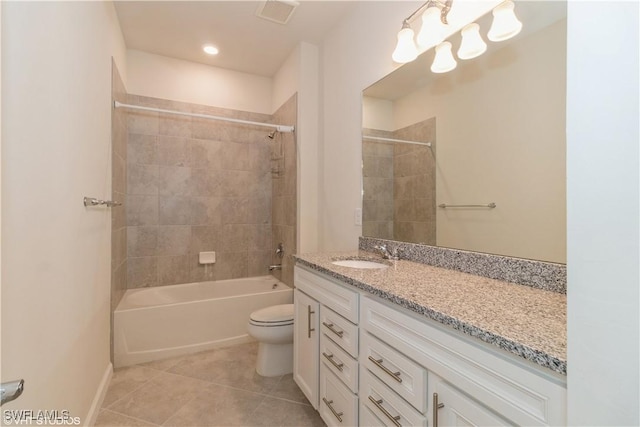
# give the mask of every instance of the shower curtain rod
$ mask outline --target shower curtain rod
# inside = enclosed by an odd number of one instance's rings
[[[430,147],[432,146],[431,142],[421,142],[405,140],[388,138],[381,137],[367,136],[363,136],[363,139],[378,141],[404,143],[418,145],[424,145]]]
[[[201,118],[245,124],[271,128],[279,132],[287,133],[291,133],[295,130],[294,126],[290,126],[250,121],[243,120],[197,113],[191,113],[148,107],[122,103],[114,100],[114,108],[126,108],[154,112]]]

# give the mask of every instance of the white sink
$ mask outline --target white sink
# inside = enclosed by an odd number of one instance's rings
[[[361,260],[340,260],[338,261],[333,261],[332,264],[340,266],[353,268],[364,269],[379,269],[389,267],[385,264],[373,261]]]

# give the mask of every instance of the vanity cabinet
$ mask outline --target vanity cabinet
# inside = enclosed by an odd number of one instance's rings
[[[327,425],[332,426],[351,426],[358,425],[358,404],[359,370],[358,365],[359,331],[357,324],[359,317],[359,293],[344,286],[315,273],[296,267],[294,273],[295,290],[294,295],[295,312],[294,327],[294,379],[311,403],[316,408]]]
[[[294,346],[296,356],[295,379],[307,396],[315,396],[318,410],[327,425],[431,426],[468,425],[566,425],[566,379],[561,376],[403,308],[313,271],[297,266],[295,271],[296,303],[305,307],[296,309],[296,330]],[[316,354],[309,354],[314,348],[303,349],[309,326],[318,332]],[[308,372],[297,372],[307,366],[299,363],[301,356],[314,365]],[[309,391],[313,381],[305,379],[315,375],[317,385],[315,390]],[[318,316],[308,321],[308,305]]]
[[[295,288],[294,293],[294,363],[293,374],[294,380],[314,408],[318,410],[319,352],[319,303],[315,300],[299,290]]]

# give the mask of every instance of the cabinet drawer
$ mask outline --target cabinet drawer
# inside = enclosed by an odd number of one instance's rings
[[[408,426],[426,426],[427,422],[426,417],[414,409],[370,372],[363,368],[361,379],[361,390],[360,394],[362,406],[366,406],[382,422],[381,424],[389,427]]]
[[[358,319],[358,302],[359,294],[355,291],[346,288],[320,275],[320,273],[312,273],[296,265],[294,272],[294,285],[318,301],[357,325]]]
[[[358,327],[331,310],[324,306],[321,306],[320,313],[320,326],[322,333],[328,337],[336,343],[343,349],[355,358],[358,358]]]
[[[320,397],[319,412],[322,418],[328,426],[358,426],[358,400],[357,396],[353,395],[347,387],[322,363],[320,371]]]
[[[361,340],[360,364],[373,373],[382,381],[423,414],[426,410],[426,403],[427,373],[426,369],[364,331],[361,331]]]
[[[357,394],[358,388],[358,362],[351,357],[335,343],[322,333],[320,340],[320,358],[327,368],[333,372],[352,392]]]

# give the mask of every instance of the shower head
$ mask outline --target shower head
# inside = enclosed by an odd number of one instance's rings
[[[274,139],[275,135],[275,134],[279,131],[275,130],[273,131],[268,134],[268,138],[273,139]]]

